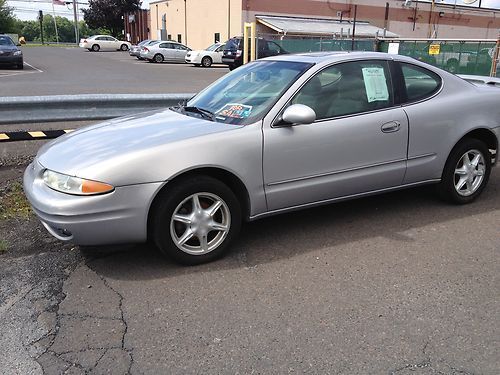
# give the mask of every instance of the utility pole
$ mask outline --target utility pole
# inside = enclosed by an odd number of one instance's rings
[[[39,10],[38,21],[39,19],[40,31],[41,41],[42,45],[44,44],[43,31],[43,11],[41,10]]]
[[[77,46],[79,43],[79,30],[77,12],[77,4],[76,0],[73,0],[74,21],[75,37],[75,42]]]
[[[500,29],[499,31],[497,41],[492,58],[492,65],[490,73],[491,78],[492,77],[496,77],[496,72],[499,61],[500,53]]]

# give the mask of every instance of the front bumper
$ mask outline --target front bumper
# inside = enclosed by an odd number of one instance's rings
[[[23,183],[25,193],[36,214],[46,229],[55,237],[64,241],[68,241],[81,245],[97,245],[146,242],[147,238],[147,221],[150,204],[156,193],[161,188],[162,182],[118,187],[112,192],[107,194],[91,196],[76,196],[58,192],[45,185],[42,178],[45,168],[35,161],[26,168]]]
[[[23,64],[23,55],[19,55],[15,56],[14,55],[4,56],[0,55],[0,64],[8,64],[19,65]]]

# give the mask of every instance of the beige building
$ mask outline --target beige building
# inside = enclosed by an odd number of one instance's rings
[[[205,48],[215,41],[224,41],[233,36],[242,35],[243,22],[257,22],[258,32],[292,35],[351,35],[354,29],[352,22],[355,16],[359,23],[355,35],[359,37],[375,37],[376,33],[382,34],[384,30],[392,32],[391,36],[398,36],[406,38],[431,38],[496,39],[500,28],[500,0],[488,0],[476,1],[474,6],[466,6],[463,0],[438,0],[434,1],[374,0],[345,1],[325,0],[162,0],[150,3],[150,37],[155,38],[168,38],[180,41],[195,49]],[[330,21],[313,26],[312,18],[326,19]],[[265,16],[280,16],[291,17],[289,22],[281,17],[275,18]],[[482,8],[477,7],[482,2]]]

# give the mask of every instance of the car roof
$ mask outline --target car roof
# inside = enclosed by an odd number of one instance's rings
[[[412,58],[400,55],[397,55],[380,52],[362,51],[325,51],[321,52],[316,52],[292,54],[285,54],[269,57],[261,60],[270,60],[291,61],[311,63],[317,64],[341,61],[355,59],[387,59],[392,60],[405,61],[413,63],[418,61]]]

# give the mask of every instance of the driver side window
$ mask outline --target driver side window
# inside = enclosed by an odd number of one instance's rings
[[[334,65],[319,72],[304,85],[292,100],[291,104],[303,104],[312,108],[316,113],[316,119],[319,120],[371,111],[391,107],[393,103],[392,87],[388,65],[386,61],[356,61]]]

